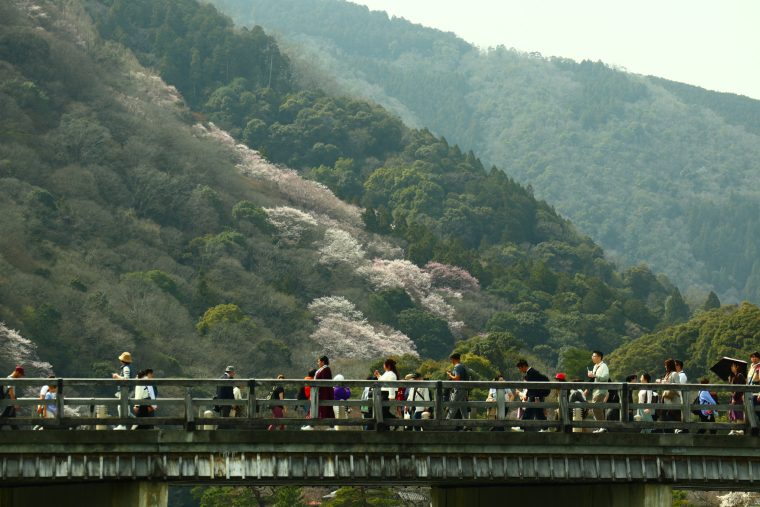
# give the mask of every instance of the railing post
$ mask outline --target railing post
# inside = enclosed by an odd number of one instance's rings
[[[689,391],[685,390],[680,390],[681,394],[681,421],[686,423],[690,422],[691,418],[691,412],[689,407],[691,400],[689,399],[690,395]]]
[[[57,390],[56,399],[56,414],[55,419],[56,423],[56,427],[61,427],[61,421],[63,416],[64,410],[64,384],[62,378],[58,378],[56,381]]]
[[[497,400],[496,398],[497,409],[497,413],[496,420],[503,420],[506,418],[505,401],[505,389],[501,388],[497,388],[496,391]]]
[[[191,431],[195,430],[194,414],[192,400],[191,388],[187,387],[185,391],[185,423],[185,427],[186,431]]]
[[[435,408],[435,418],[438,422],[445,420],[445,415],[443,414],[444,408],[444,402],[443,400],[444,394],[442,383],[441,381],[437,381],[435,391],[436,391]]]
[[[250,379],[248,383],[248,387],[249,391],[248,396],[248,419],[255,419],[257,414],[257,403],[255,386],[256,382],[255,379]]]
[[[561,430],[562,432],[569,431],[572,425],[572,423],[569,412],[568,393],[567,389],[559,389],[558,400],[559,419],[562,425]]]
[[[620,393],[619,399],[620,401],[620,409],[619,420],[622,422],[628,422],[629,420],[629,388],[628,383],[623,383]]]
[[[318,386],[311,386],[310,393],[310,416],[311,420],[319,418],[318,405],[319,400],[318,395]]]
[[[382,430],[383,428],[384,418],[382,400],[382,391],[379,385],[375,385],[373,389],[373,410],[375,421],[375,430]]]
[[[120,397],[120,406],[119,404],[120,412],[119,417],[124,418],[129,417],[129,384],[124,383],[119,387]],[[119,423],[125,425],[127,423]]]
[[[748,429],[752,432],[756,431],[758,427],[757,413],[755,412],[755,408],[753,402],[756,394],[745,390],[743,398],[744,418],[748,426]]]

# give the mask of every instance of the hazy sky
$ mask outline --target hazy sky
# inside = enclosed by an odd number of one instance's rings
[[[630,72],[655,75],[715,90],[737,93],[760,99],[760,0],[639,0],[635,1],[599,0],[350,0],[417,23],[455,33],[464,39],[482,47],[502,45],[529,52],[538,51],[544,55],[596,60],[626,68]]]

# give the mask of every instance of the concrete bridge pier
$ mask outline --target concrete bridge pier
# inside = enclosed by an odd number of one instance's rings
[[[617,484],[589,484],[575,485],[545,484],[530,486],[499,486],[445,487],[441,486],[432,488],[432,507],[491,507],[499,505],[530,505],[566,507],[672,507],[672,489],[669,485],[657,484],[641,484],[619,483]]]
[[[0,489],[0,507],[36,507],[48,505],[59,507],[80,507],[89,505],[103,507],[168,507],[168,484],[159,482],[136,481],[135,482],[101,483],[76,483],[61,485],[50,485],[7,487]]]

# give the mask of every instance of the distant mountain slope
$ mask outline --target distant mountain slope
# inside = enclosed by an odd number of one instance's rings
[[[290,79],[291,69],[275,41],[260,29],[238,30],[212,7],[189,0],[86,0],[66,3],[15,1],[0,3],[0,231],[0,320],[34,342],[41,358],[62,375],[108,375],[118,352],[130,349],[140,365],[153,367],[162,375],[211,375],[232,361],[245,375],[299,374],[325,351],[364,371],[367,362],[392,354],[441,358],[466,341],[482,350],[525,354],[548,366],[561,361],[564,355],[599,347],[609,351],[627,338],[689,317],[677,288],[642,266],[619,273],[595,244],[524,187],[497,170],[486,170],[477,158],[425,130],[411,130],[379,106],[302,87]],[[482,362],[489,377],[507,364]]]
[[[628,74],[597,63],[543,57],[500,48],[482,52],[450,34],[422,27],[340,0],[256,0],[212,0],[240,23],[254,22],[283,35],[294,47],[294,60],[303,79],[322,79],[340,90],[378,101],[411,123],[425,126],[505,169],[534,190],[625,263],[646,262],[673,278],[680,286],[703,292],[713,289],[728,301],[746,298],[760,302],[760,220],[760,102],[659,79]]]

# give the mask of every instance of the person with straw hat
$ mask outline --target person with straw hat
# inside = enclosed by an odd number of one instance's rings
[[[132,357],[130,352],[125,351],[120,354],[118,358],[121,364],[118,373],[112,373],[112,378],[116,380],[127,380],[133,377]],[[127,429],[124,425],[115,426],[115,429]],[[122,417],[120,404],[117,408],[119,417]],[[117,392],[115,396],[121,400],[121,392]]]

